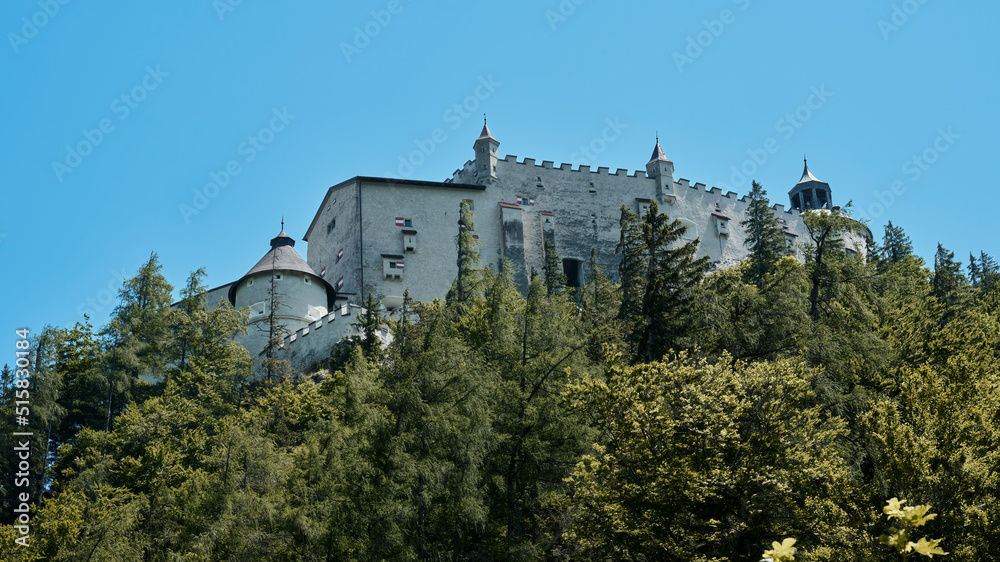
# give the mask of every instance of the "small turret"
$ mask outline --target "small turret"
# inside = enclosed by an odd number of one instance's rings
[[[808,167],[807,161],[804,156],[804,171],[799,181],[789,192],[791,207],[800,211],[804,211],[808,209],[819,209],[833,206],[831,189],[829,185],[815,177]]]
[[[657,134],[655,147],[650,160],[646,165],[647,177],[654,179],[656,183],[656,195],[658,200],[665,195],[674,195],[674,184],[673,175],[674,169],[673,164],[666,156],[660,145]]]
[[[493,136],[486,124],[486,119],[484,115],[484,125],[481,133],[474,143],[475,157],[475,171],[476,183],[481,184],[489,184],[497,181],[496,169],[498,157],[498,147],[500,143]]]

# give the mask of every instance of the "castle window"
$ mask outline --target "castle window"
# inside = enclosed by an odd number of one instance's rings
[[[404,252],[408,251],[415,252],[416,244],[416,238],[417,230],[412,230],[405,229],[402,231],[403,237],[403,246]]]
[[[384,277],[388,279],[401,279],[402,274],[404,267],[404,256],[396,254],[382,254],[383,262],[383,269]]]
[[[303,279],[304,283],[308,285],[311,284],[311,280],[307,277],[303,277]]]
[[[254,281],[252,278],[248,280],[248,286],[252,286]]]
[[[327,229],[327,233],[330,233],[335,227],[336,223],[336,219],[334,217],[328,224]]]
[[[266,311],[266,302],[262,301],[250,306],[251,312],[251,317],[264,315]]]

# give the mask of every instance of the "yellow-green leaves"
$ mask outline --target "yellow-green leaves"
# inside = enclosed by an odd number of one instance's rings
[[[929,539],[922,537],[915,542],[910,540],[914,530],[919,527],[934,519],[937,515],[929,512],[931,506],[927,505],[911,506],[905,506],[905,500],[900,500],[895,497],[887,501],[883,511],[888,518],[897,520],[888,533],[879,538],[881,542],[893,548],[907,558],[912,552],[932,558],[933,554],[943,555],[948,554],[938,546],[942,539]]]
[[[772,549],[764,552],[764,558],[770,562],[792,562],[797,549],[793,546],[797,540],[793,538],[785,538],[781,543],[775,542],[772,543]]]

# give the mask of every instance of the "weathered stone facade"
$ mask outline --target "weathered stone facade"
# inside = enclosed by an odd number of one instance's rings
[[[474,145],[475,157],[444,182],[401,180],[359,176],[330,187],[306,234],[308,264],[357,304],[372,293],[390,307],[399,302],[405,289],[416,301],[444,297],[456,274],[456,242],[460,202],[471,201],[483,265],[497,268],[506,257],[514,271],[516,281],[523,290],[527,285],[531,270],[543,271],[545,238],[553,241],[571,285],[585,283],[591,248],[596,248],[600,263],[612,277],[616,276],[618,259],[614,251],[619,239],[620,208],[623,204],[639,214],[655,199],[661,211],[687,225],[686,239],[699,239],[699,253],[719,265],[735,263],[747,256],[742,221],[749,203],[746,197],[673,177],[673,165],[657,143],[644,172],[569,165],[507,155],[503,160],[497,156],[498,143],[486,126]],[[800,212],[775,203],[773,210],[783,224],[790,243],[808,239]],[[833,205],[829,186],[816,179],[806,167],[801,180],[790,194],[808,193],[812,201]],[[849,242],[862,252],[863,239]]]
[[[640,215],[655,199],[661,211],[687,225],[686,240],[698,240],[698,252],[721,268],[747,257],[746,234],[742,226],[750,200],[684,179],[674,179],[674,166],[657,142],[644,171],[573,166],[509,155],[500,160],[497,142],[486,125],[472,147],[476,156],[443,182],[357,176],[329,188],[304,237],[309,244],[305,264],[282,234],[272,242],[272,251],[286,251],[282,267],[261,269],[270,252],[241,280],[209,292],[209,299],[226,298],[237,306],[259,306],[272,276],[280,273],[287,313],[283,319],[289,334],[282,355],[300,369],[326,358],[338,340],[355,332],[350,326],[366,297],[373,294],[390,311],[400,305],[405,290],[418,302],[444,297],[457,274],[456,251],[460,205],[465,200],[471,205],[483,265],[498,269],[506,258],[522,291],[527,287],[531,270],[543,271],[545,240],[553,241],[570,286],[586,283],[591,250],[596,247],[598,260],[612,278],[617,276],[620,207],[624,205]],[[799,182],[789,191],[790,202],[808,207],[833,206],[831,187],[817,179],[806,166]],[[776,203],[772,207],[791,245],[809,238],[800,211]],[[264,347],[260,335],[245,338],[249,350],[254,354]],[[863,253],[867,240],[850,236],[847,243],[854,252]],[[266,318],[265,311],[254,311],[255,324]]]

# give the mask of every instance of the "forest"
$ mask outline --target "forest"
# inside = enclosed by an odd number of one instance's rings
[[[544,269],[534,273],[525,295],[517,290],[508,267],[486,268],[478,258],[473,214],[465,206],[456,236],[457,276],[444,300],[413,302],[389,316],[370,295],[355,337],[330,350],[330,358],[303,373],[276,362],[262,376],[233,336],[247,329],[248,311],[205,301],[204,269],[191,273],[175,298],[155,253],[120,289],[118,305],[104,326],[47,327],[30,335],[30,378],[24,379],[9,365],[2,368],[0,422],[0,560],[231,561],[411,560],[882,561],[941,557],[957,562],[996,560],[1000,549],[1000,370],[1000,268],[989,254],[970,255],[965,266],[940,244],[931,265],[916,255],[904,231],[890,222],[865,254],[845,250],[844,237],[863,236],[867,227],[842,209],[805,212],[810,238],[790,248],[761,185],[754,183],[745,219],[749,257],[735,267],[716,269],[682,238],[683,226],[652,204],[643,217],[621,208],[618,271],[604,272],[593,255],[584,287],[566,287],[555,246],[547,244]],[[18,486],[16,403],[21,389],[30,391],[31,470]],[[384,324],[391,328],[390,344],[378,338]],[[31,520],[27,536],[16,518]]]

